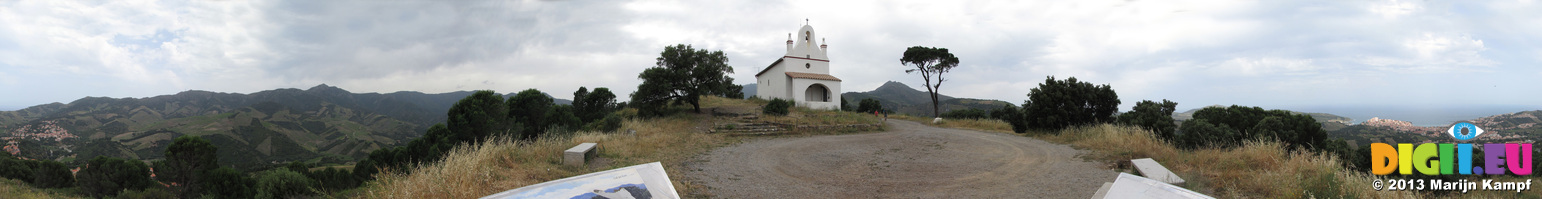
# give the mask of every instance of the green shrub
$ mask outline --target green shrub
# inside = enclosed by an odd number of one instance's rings
[[[230,167],[222,167],[206,171],[204,175],[207,189],[204,189],[206,196],[213,196],[216,198],[251,198],[254,194],[254,190],[252,187],[255,182],[252,178]]]
[[[985,111],[981,109],[973,108],[966,109],[954,110],[941,114],[941,118],[956,119],[983,119],[988,118],[989,114]]]
[[[1177,104],[1178,103],[1166,100],[1160,103],[1148,100],[1139,101],[1132,111],[1122,114],[1118,118],[1118,123],[1137,126],[1145,128],[1156,134],[1160,138],[1170,141],[1174,139],[1174,132],[1177,126],[1171,116],[1174,111]]]
[[[1192,119],[1184,122],[1178,131],[1182,132],[1179,139],[1182,147],[1190,149],[1208,147],[1226,148],[1240,145],[1242,140],[1233,138],[1238,137],[1239,132],[1228,125],[1223,123],[1219,124],[1213,124],[1205,119]]]
[[[0,152],[0,177],[20,180],[29,182],[35,178],[35,168],[40,164],[36,161],[24,160],[16,158],[7,153]]]
[[[336,191],[342,190],[356,186],[356,182],[353,178],[348,170],[344,170],[330,167],[315,172],[311,172],[308,176],[316,181],[321,189],[325,190]]]
[[[297,196],[304,196],[312,194],[311,188],[316,184],[313,180],[302,174],[292,171],[287,168],[281,168],[267,171],[260,174],[257,180],[257,193],[256,198],[293,198]]]
[[[1206,135],[1184,136],[1192,138],[1211,139],[1219,142],[1222,147],[1230,146],[1248,139],[1257,139],[1276,140],[1288,144],[1289,149],[1322,149],[1325,145],[1326,133],[1318,122],[1310,116],[1283,110],[1267,110],[1257,107],[1247,107],[1234,105],[1229,107],[1208,107],[1195,112],[1192,120],[1200,120],[1218,127],[1225,127],[1230,134],[1222,135]],[[1188,143],[1198,143],[1206,140],[1187,140]],[[1195,144],[1188,147],[1197,147],[1205,144]],[[1191,132],[1180,129],[1185,135]],[[1184,126],[1189,124],[1185,121]]]
[[[876,99],[871,98],[867,98],[859,101],[858,106],[855,110],[856,112],[867,113],[871,113],[875,111],[882,111],[883,109],[880,101]]]
[[[177,196],[169,191],[164,189],[156,188],[149,188],[142,190],[124,190],[118,194],[116,198],[121,199],[164,199],[177,198]]]
[[[570,105],[555,105],[552,110],[548,113],[547,128],[547,132],[570,132],[579,130],[586,123],[574,114],[574,107]]]
[[[991,112],[990,114],[992,118],[1004,121],[1009,124],[1014,132],[1023,133],[1027,131],[1027,125],[1024,118],[1025,118],[1022,114],[1021,108],[1011,104],[1007,104],[1002,107]]]
[[[72,186],[74,182],[74,178],[68,168],[63,163],[49,160],[51,161],[41,161],[35,171],[34,179],[30,182],[35,186],[41,188],[59,188]]]
[[[794,105],[794,102],[778,98],[772,100],[766,105],[763,107],[762,112],[763,114],[774,115],[787,115],[789,112],[789,108]]]
[[[614,131],[620,128],[623,118],[618,114],[607,114],[603,119],[597,120],[586,125],[585,124],[585,129],[596,131],[606,131],[604,132]]]
[[[149,177],[149,166],[140,161],[115,158],[103,156],[97,156],[89,161],[76,175],[76,185],[92,197],[102,197],[113,196],[124,190],[139,190],[158,184]]]

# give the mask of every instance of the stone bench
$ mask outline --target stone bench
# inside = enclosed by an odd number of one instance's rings
[[[1150,158],[1144,158],[1140,159],[1132,159],[1131,163],[1141,175],[1147,178],[1163,182],[1165,183],[1177,185],[1185,183],[1184,180],[1166,168]]]
[[[592,156],[595,151],[596,143],[582,143],[574,147],[568,149],[563,152],[563,164],[571,166],[580,166],[585,165],[586,159],[588,156]]]

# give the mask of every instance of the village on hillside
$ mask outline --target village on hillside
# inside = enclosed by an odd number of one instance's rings
[[[1337,130],[1334,134],[1351,142],[1351,145],[1375,143],[1445,143],[1454,141],[1449,134],[1450,125],[1442,126],[1417,126],[1407,121],[1374,117],[1351,127],[1359,126],[1359,128],[1345,128]],[[1540,111],[1525,111],[1491,116],[1464,121],[1480,127],[1484,131],[1474,139],[1459,142],[1486,143],[1532,143],[1542,137],[1542,129],[1535,125],[1541,121],[1535,115]]]

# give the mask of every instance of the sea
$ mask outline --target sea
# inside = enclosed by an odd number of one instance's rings
[[[1429,107],[1395,106],[1308,106],[1283,109],[1301,112],[1308,112],[1327,113],[1347,117],[1353,119],[1352,123],[1357,124],[1373,118],[1407,121],[1417,126],[1448,126],[1463,121],[1502,114],[1536,110],[1542,110],[1542,106],[1506,105],[1481,105],[1475,106]]]

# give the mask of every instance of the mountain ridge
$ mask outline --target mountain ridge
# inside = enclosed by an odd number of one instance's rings
[[[919,116],[932,116],[932,108],[930,94],[924,91],[917,90],[899,82],[889,81],[874,90],[865,92],[847,92],[842,94],[842,98],[847,101],[849,106],[855,106],[863,99],[878,99],[885,109],[898,113]],[[938,94],[939,113],[945,113],[949,111],[975,108],[990,111],[1012,103],[998,100],[965,98],[959,98]]]
[[[431,125],[445,122],[445,114],[453,104],[473,92],[461,91],[433,94],[411,91],[384,93],[353,93],[340,88],[322,84],[307,89],[287,88],[260,91],[247,94],[189,90],[174,94],[140,98],[85,97],[66,103],[49,103],[12,111],[0,111],[0,137],[21,150],[17,153],[30,158],[59,160],[68,163],[82,161],[98,155],[145,160],[158,159],[171,139],[184,134],[204,137],[220,147],[221,162],[239,168],[291,161],[305,161],[329,163],[348,163],[376,149],[393,146],[420,136]],[[558,104],[572,103],[564,99],[557,99]]]

